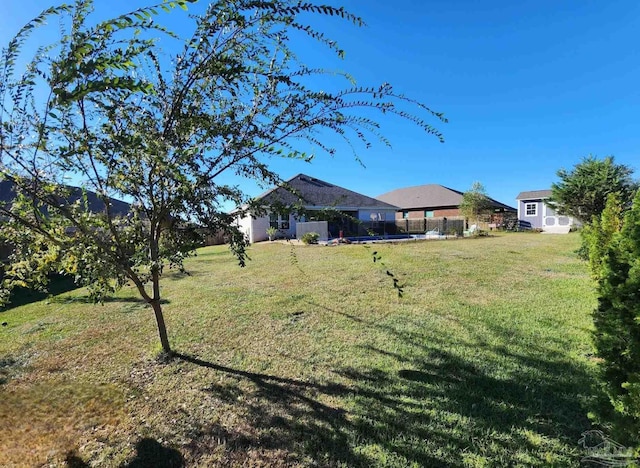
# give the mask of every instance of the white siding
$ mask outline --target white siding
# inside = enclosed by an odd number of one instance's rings
[[[251,216],[247,215],[244,217],[237,217],[237,221],[239,228],[241,231],[249,241],[251,243],[253,242],[252,237],[252,221]]]
[[[266,232],[270,225],[268,216],[254,218],[252,224],[253,238],[251,241],[252,243],[267,240],[268,238],[267,232]]]
[[[241,218],[238,218],[238,225],[240,229],[244,234],[250,243],[254,243],[260,241],[269,239],[266,231],[269,226],[269,216],[255,218],[249,215],[247,215]]]

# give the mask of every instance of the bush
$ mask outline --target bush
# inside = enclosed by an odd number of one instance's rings
[[[266,233],[268,236],[269,240],[273,240],[276,236],[278,232],[278,231],[275,227],[271,226],[268,229],[267,227]]]
[[[320,237],[318,233],[314,232],[307,232],[301,237],[301,241],[305,244],[317,244]]]
[[[585,225],[581,232],[582,238],[582,245],[578,252],[581,259],[588,260],[593,278],[597,281],[601,279],[603,272],[603,264],[616,233],[620,232],[622,225],[622,206],[620,198],[617,194],[612,193],[608,195],[604,211],[599,217],[594,217],[591,224]]]
[[[640,304],[639,296],[640,285],[640,191],[636,196],[631,209],[626,213],[621,231],[613,233],[608,247],[601,258],[591,264],[598,281],[598,308],[594,314],[595,342],[598,356],[603,359],[602,366],[604,383],[615,415],[613,425],[614,433],[621,441],[633,443],[636,447],[640,446]],[[608,219],[601,219],[599,227],[606,226],[601,235],[606,238],[615,227],[615,213]]]

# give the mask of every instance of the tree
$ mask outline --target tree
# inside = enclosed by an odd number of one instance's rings
[[[242,267],[246,260],[246,240],[225,207],[232,203],[241,215],[244,209],[261,210],[238,187],[221,182],[221,175],[232,174],[269,186],[283,183],[269,165],[277,157],[310,160],[314,157],[297,148],[303,141],[332,156],[337,152],[326,137],[332,135],[370,147],[372,137],[388,144],[371,112],[403,117],[442,141],[442,135],[424,119],[446,122],[445,117],[422,104],[395,92],[389,84],[364,88],[351,81],[344,90],[336,92],[318,91],[323,77],[337,74],[307,67],[297,59],[291,45],[305,36],[322,44],[339,56],[344,54],[337,44],[303,20],[314,15],[334,16],[360,27],[363,20],[341,8],[284,0],[216,0],[207,5],[202,15],[192,16],[193,35],[185,40],[155,22],[160,10],[187,9],[188,0],[167,1],[101,22],[91,20],[92,0],[79,0],[72,6],[51,7],[21,29],[2,54],[0,65],[0,152],[2,177],[15,183],[15,201],[0,204],[0,214],[6,219],[0,230],[1,240],[15,246],[2,283],[3,299],[16,284],[45,288],[49,272],[63,271],[74,275],[78,283],[89,287],[91,297],[98,301],[129,281],[153,309],[163,350],[171,353],[161,302],[160,280],[167,267],[182,268],[183,261],[196,247],[186,226],[193,225],[228,234],[231,249]],[[26,41],[35,28],[51,18],[66,26],[59,41],[27,55]],[[106,207],[102,213],[90,212],[85,198],[71,202],[64,185],[70,181],[96,193]],[[109,196],[132,201],[131,214],[120,218],[110,211]],[[174,41],[177,52],[159,49],[158,36]],[[16,64],[24,60],[27,64],[25,72],[19,72]]]
[[[639,297],[640,286],[640,191],[634,199],[631,209],[626,213],[621,231],[614,234],[603,260],[598,285],[598,308],[594,314],[595,342],[598,355],[602,360],[603,376],[609,398],[615,414],[614,427],[623,436],[639,446],[640,442],[640,305]]]
[[[615,163],[613,155],[600,160],[590,155],[574,166],[573,170],[560,169],[557,174],[561,181],[552,185],[552,194],[548,204],[558,212],[578,219],[587,224],[591,223],[593,217],[601,214],[605,207],[608,194],[617,192],[623,206],[629,207],[639,184],[632,179],[633,170],[628,166]]]
[[[492,207],[491,201],[487,195],[484,186],[479,182],[474,182],[471,188],[463,194],[463,200],[459,207],[461,211],[466,218],[475,220],[477,223],[482,215],[489,213]]]

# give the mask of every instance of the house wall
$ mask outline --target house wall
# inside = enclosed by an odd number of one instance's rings
[[[287,238],[292,239],[290,238],[295,238],[296,234],[296,224],[298,220],[293,214],[289,214],[289,229],[287,230],[282,230],[281,228],[280,232]]]
[[[252,243],[261,241],[268,240],[268,236],[266,232],[270,225],[268,216],[261,216],[263,217],[258,217],[252,220],[252,224],[253,238],[251,241]]]
[[[267,230],[270,226],[270,219],[268,215],[260,217],[255,217],[247,216],[238,220],[238,224],[241,230],[247,237],[250,243],[253,243],[268,240]],[[289,216],[289,229],[279,229],[277,237],[296,238],[296,219],[291,213]]]
[[[451,208],[449,209],[442,209],[434,210],[434,217],[445,217],[462,216],[462,213],[461,213],[459,208]]]
[[[424,210],[404,210],[396,213],[396,218],[399,219],[404,219],[404,211],[408,211],[408,218],[406,219],[419,219],[424,218]]]
[[[268,236],[266,232],[270,225],[269,215],[255,218],[248,216],[238,219],[238,224],[241,230],[247,237],[250,243],[267,240]],[[367,223],[372,221],[372,213],[379,215],[388,222],[393,222],[396,214],[395,209],[363,209],[359,210],[351,208],[343,211],[357,211],[357,217],[359,220]],[[305,221],[304,217],[298,221],[292,213],[289,217],[289,230],[280,229],[278,235],[282,237],[293,238],[298,237],[297,228],[297,223]]]
[[[266,231],[269,226],[269,216],[259,217],[253,217],[248,215],[242,218],[238,218],[238,225],[240,229],[244,234],[250,243],[253,243],[269,239]]]
[[[254,241],[252,237],[253,233],[252,224],[252,218],[248,215],[244,217],[238,217],[237,220],[238,226],[250,243],[253,243]]]

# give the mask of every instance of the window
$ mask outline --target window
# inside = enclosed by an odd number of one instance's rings
[[[537,216],[537,203],[526,203],[525,206],[525,216]]]
[[[425,211],[424,213],[424,217],[427,218],[433,218],[434,216],[434,212],[432,211]]]
[[[288,214],[270,213],[269,218],[269,223],[270,227],[281,230],[288,230],[290,226],[289,222],[289,218]]]
[[[403,211],[402,214],[402,218],[404,219],[408,219],[409,217],[409,212],[407,211]]]
[[[278,214],[276,213],[271,213],[269,217],[270,227],[272,227],[276,229],[278,229]]]

